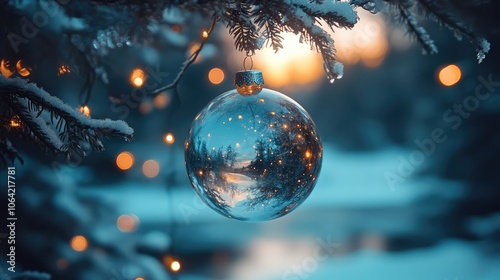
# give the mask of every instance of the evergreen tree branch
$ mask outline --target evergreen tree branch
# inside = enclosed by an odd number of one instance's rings
[[[400,4],[396,6],[399,12],[399,19],[406,27],[410,35],[413,36],[422,48],[424,54],[435,54],[439,52],[434,42],[430,37],[426,30],[418,24],[414,14],[412,13],[410,9]]]
[[[481,63],[485,56],[488,52],[490,48],[490,45],[488,41],[474,32],[467,26],[463,23],[457,20],[451,11],[437,1],[423,0],[419,0],[418,2],[423,11],[423,13],[435,20],[442,26],[446,27],[453,31],[456,37],[460,40],[463,35],[471,42],[476,46],[478,63]]]
[[[7,131],[4,130],[6,129],[0,128],[0,168],[4,169],[5,168],[10,164],[14,163],[16,159],[22,164],[24,163],[23,159],[20,157],[17,151],[12,145],[10,141],[6,136]]]
[[[0,76],[0,99],[2,103],[0,110],[1,119],[0,127],[10,135],[15,134],[19,137],[30,140],[39,145],[43,150],[52,154],[70,156],[77,154],[81,156],[85,156],[83,145],[87,144],[94,150],[99,151],[103,150],[102,139],[109,136],[122,137],[129,141],[132,137],[133,130],[123,121],[101,120],[92,119],[65,104],[59,99],[50,95],[35,85],[19,78],[9,79]],[[11,163],[16,151],[10,145],[9,138],[2,140],[0,150],[8,151],[1,156],[8,159]]]

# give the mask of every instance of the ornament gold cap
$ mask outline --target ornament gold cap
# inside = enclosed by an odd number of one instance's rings
[[[257,70],[246,70],[242,71],[235,72],[235,78],[234,83],[238,92],[242,95],[254,95],[259,93],[263,89],[264,81],[263,76],[261,71]]]

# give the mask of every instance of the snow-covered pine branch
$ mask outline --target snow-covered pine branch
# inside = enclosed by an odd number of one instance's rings
[[[437,53],[437,48],[427,32],[417,21],[420,14],[432,19],[470,41],[477,47],[479,63],[490,49],[489,42],[460,20],[450,0],[433,1],[427,0],[352,0],[348,1],[326,0],[195,0],[183,1],[175,0],[153,1],[118,0],[66,1],[47,0],[43,1],[8,1],[0,11],[0,17],[4,23],[0,32],[7,39],[0,51],[2,57],[8,60],[20,59],[19,55],[30,55],[37,52],[24,41],[11,34],[21,34],[25,26],[19,23],[19,18],[30,18],[38,11],[44,10],[51,18],[48,24],[36,30],[36,36],[29,40],[29,44],[46,47],[60,53],[72,72],[85,79],[85,83],[82,92],[89,94],[95,79],[99,78],[106,84],[107,75],[102,64],[103,59],[112,49],[151,42],[156,32],[161,32],[160,26],[172,26],[181,24],[195,12],[223,23],[234,38],[236,49],[253,55],[265,43],[277,51],[282,48],[283,31],[301,35],[301,41],[309,44],[322,55],[327,76],[330,80],[342,77],[343,65],[336,61],[334,42],[326,29],[352,28],[358,20],[355,8],[363,8],[373,13],[387,11],[404,23],[411,34],[427,53]],[[82,141],[89,143],[93,149],[102,150],[102,136],[111,135],[129,138],[133,132],[125,123],[106,120],[91,120],[34,85],[15,79],[7,80],[3,78],[0,82],[2,108],[5,114],[0,116],[2,133],[9,127],[10,117],[17,116],[24,125],[18,130],[19,134],[35,141],[47,150],[68,155],[74,153],[83,154]],[[4,137],[0,139],[1,162],[12,161],[19,156],[8,138]],[[176,79],[170,86],[175,87],[185,70],[192,62],[193,56],[186,60]],[[46,45],[55,42],[54,46]],[[202,43],[197,53],[201,51]],[[187,37],[183,42],[188,43]]]
[[[446,27],[452,31],[457,39],[457,40],[461,40],[464,36],[472,43],[476,46],[478,63],[481,63],[484,58],[489,51],[490,45],[488,41],[472,31],[472,29],[458,19],[448,7],[437,1],[427,0],[419,0],[418,2],[419,6],[425,15],[438,22],[442,26]]]
[[[6,168],[9,164],[13,163],[16,159],[23,163],[22,159],[19,155],[17,151],[12,145],[10,141],[7,137],[6,133],[1,127],[0,130],[0,168]]]
[[[47,152],[68,157],[74,155],[85,156],[85,150],[84,145],[89,145],[93,150],[100,151],[104,149],[102,139],[109,136],[122,137],[129,141],[132,137],[133,131],[125,122],[120,120],[116,121],[108,119],[100,120],[90,118],[73,108],[65,104],[59,99],[49,94],[35,85],[19,78],[7,79],[0,75],[0,114],[2,115],[0,127],[5,138],[0,140],[0,149],[2,160],[11,162],[18,156],[7,137],[15,135],[34,142]]]
[[[373,13],[379,12],[385,10],[389,10],[390,14],[405,25],[410,36],[416,40],[423,49],[424,53],[434,54],[438,52],[438,48],[427,32],[417,21],[418,16],[421,15],[437,22],[442,26],[450,29],[458,40],[461,40],[463,36],[476,46],[478,63],[481,63],[490,49],[490,44],[487,40],[477,33],[469,26],[460,20],[459,17],[454,9],[454,5],[448,0],[435,1],[431,0],[350,0],[351,5],[359,6]]]
[[[325,22],[328,28],[352,28],[358,19],[357,15],[352,6],[347,2],[329,1],[317,1],[301,0],[289,1],[285,0],[279,1],[261,0],[263,1],[246,1],[226,2],[226,9],[218,10],[216,14],[227,26],[231,35],[235,38],[235,45],[238,50],[252,54],[264,44],[271,45],[276,52],[283,47],[281,32],[292,32],[300,35],[304,42],[310,43],[312,47],[322,54],[326,73],[330,80],[340,78],[343,74],[341,63],[336,61],[333,39],[321,26],[320,22]]]
[[[398,19],[407,29],[409,33],[418,43],[421,47],[424,54],[437,54],[438,50],[434,42],[430,37],[426,30],[418,24],[414,14],[412,13],[411,8],[401,4],[396,6],[399,13]]]
[[[251,54],[262,47],[264,42],[276,51],[283,47],[281,32],[292,32],[303,34],[303,38],[322,54],[326,72],[330,79],[340,75],[341,65],[335,60],[335,50],[333,41],[327,33],[319,30],[353,27],[357,20],[355,9],[359,7],[374,13],[388,10],[405,24],[408,31],[423,48],[425,53],[437,53],[437,48],[425,29],[418,24],[417,19],[420,14],[436,20],[442,25],[472,41],[478,51],[478,58],[480,62],[489,50],[489,43],[458,19],[449,0],[436,1],[424,0],[352,0],[348,1],[324,0],[221,0],[204,1],[198,0],[181,1],[175,0],[153,1],[133,1],[129,0],[109,1],[104,0],[82,1],[73,1],[63,4],[53,0],[48,0],[43,2],[35,1],[30,4],[21,4],[17,1],[9,1],[6,9],[0,12],[0,16],[5,17],[14,11],[19,15],[31,15],[38,5],[55,6],[61,22],[55,22],[53,28],[43,32],[63,31],[68,37],[67,49],[74,49],[68,60],[71,69],[86,79],[88,84],[93,83],[94,75],[107,83],[107,76],[99,58],[105,56],[110,49],[148,42],[152,39],[155,27],[162,24],[177,24],[168,20],[172,18],[164,16],[172,10],[178,18],[189,18],[193,12],[216,18],[224,23],[230,34],[234,36],[236,49]],[[7,29],[18,27],[8,25]]]

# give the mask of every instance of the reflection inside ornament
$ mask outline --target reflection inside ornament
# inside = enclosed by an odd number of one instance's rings
[[[313,122],[305,110],[293,100],[283,94],[265,88],[257,95],[242,95],[234,90],[222,94],[205,107],[194,122],[185,144],[185,156],[188,175],[195,190],[205,203],[224,216],[241,220],[259,221],[275,219],[288,213],[300,205],[312,191],[321,168],[322,146]]]

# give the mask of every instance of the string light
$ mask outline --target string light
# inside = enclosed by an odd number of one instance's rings
[[[153,178],[157,176],[159,174],[160,168],[158,162],[157,162],[154,160],[148,160],[146,161],[145,161],[142,167],[142,170],[144,175],[149,178]]]
[[[143,86],[146,79],[146,75],[144,71],[138,67],[131,72],[129,80],[131,84],[135,87],[139,88]]]
[[[178,272],[181,268],[181,263],[177,260],[170,256],[165,256],[163,259],[163,263],[166,267],[170,268],[170,270],[174,272]]]
[[[124,151],[126,152],[122,152],[117,156],[116,160],[116,164],[119,169],[123,170],[127,170],[131,168],[133,166],[134,162],[134,156],[130,152]]]
[[[76,251],[79,252],[85,251],[86,250],[88,246],[88,242],[86,238],[84,236],[78,235],[74,237],[73,237],[70,243],[71,248]]]
[[[16,64],[16,68],[20,76],[25,77],[30,75],[31,73],[31,68],[25,67],[22,65],[22,61],[20,59]]]
[[[187,55],[189,57],[191,56],[199,50],[202,44],[195,42],[192,43],[191,42],[188,48]],[[197,57],[194,61],[195,64],[201,62],[203,58],[201,53],[199,53]]]
[[[173,261],[170,266],[170,267],[173,272],[177,272],[181,269],[181,265],[180,262],[176,261]]]
[[[174,143],[175,142],[175,138],[173,134],[171,133],[167,133],[164,137],[164,142],[170,145]]]
[[[63,65],[59,67],[58,72],[58,76],[64,75],[70,73],[71,73],[71,71],[69,67],[70,66],[64,65]]]
[[[10,126],[13,127],[19,127],[21,126],[21,122],[19,116],[18,117],[17,115],[13,117],[10,122]]]
[[[90,116],[90,108],[86,105],[82,106],[81,105],[80,109],[79,109],[82,114],[88,117]]]
[[[0,73],[7,78],[8,78],[13,75],[14,71],[13,72],[10,68],[10,62],[3,59],[0,62]]]
[[[209,34],[205,29],[202,33],[202,37],[205,39],[207,39],[209,36]]]
[[[445,86],[449,87],[454,85],[460,81],[462,75],[461,70],[457,65],[451,64],[450,65],[443,67],[439,72],[438,77],[440,82]]]

